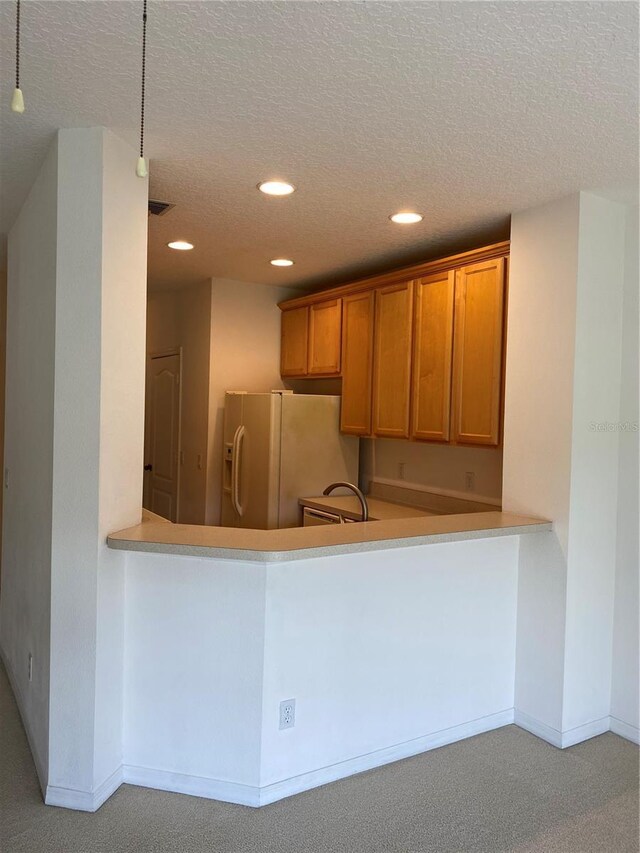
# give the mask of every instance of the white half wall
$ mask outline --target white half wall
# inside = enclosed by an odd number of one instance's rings
[[[638,207],[628,210],[626,236],[624,301],[622,336],[622,374],[618,433],[619,439],[617,553],[613,645],[612,695],[611,706],[612,729],[638,742],[640,731],[639,688],[640,659],[639,598],[639,549],[638,532],[639,514],[638,477],[639,457],[638,446],[639,432],[638,377],[639,347],[638,343],[639,285],[638,262],[639,255],[638,236],[639,232]]]
[[[474,724],[491,728],[494,717],[511,722],[514,691],[518,536],[495,540],[476,540],[269,565],[267,573],[261,786],[287,782],[300,776],[392,748],[400,755],[420,751],[420,739]],[[296,727],[279,731],[279,702],[296,698]]]
[[[211,329],[209,419],[209,451],[208,455],[206,524],[220,524],[222,477],[222,442],[225,391],[240,390],[261,392],[284,387],[280,374],[280,354],[281,314],[278,303],[299,293],[292,289],[214,278],[211,283]]]
[[[141,785],[257,805],[513,721],[518,536],[304,560],[294,563],[264,564],[128,552],[127,557],[127,605],[125,643],[125,723],[124,780]],[[279,730],[279,702],[296,698],[295,728]]]
[[[124,751],[125,779],[145,785],[153,769],[153,787],[180,790],[180,781],[195,786],[200,778],[229,784],[244,803],[241,792],[259,785],[264,639],[264,596],[266,576],[263,564],[135,553],[128,553],[124,680],[125,688],[124,721]]]

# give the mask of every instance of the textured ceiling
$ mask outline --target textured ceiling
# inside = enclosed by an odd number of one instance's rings
[[[509,213],[582,188],[630,202],[638,196],[638,5],[633,2],[269,2],[189,2],[149,0],[147,141],[152,197],[177,204],[166,217],[150,220],[150,287],[182,286],[212,276],[268,283],[310,285],[432,255],[444,250],[506,235]],[[140,2],[23,0],[23,86],[28,112],[18,117],[7,109],[13,83],[13,2],[0,2],[1,47],[0,126],[3,234],[11,226],[56,128],[103,124],[135,144],[138,125]],[[255,191],[258,180],[285,177],[299,188],[291,198],[270,199]],[[406,206],[425,213],[419,226],[393,226],[387,215]],[[193,253],[170,252],[165,242],[181,237],[197,244]],[[267,261],[276,255],[295,258],[295,267],[275,270]]]

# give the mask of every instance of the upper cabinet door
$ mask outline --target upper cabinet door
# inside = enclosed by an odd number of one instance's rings
[[[309,317],[309,306],[305,306],[283,311],[281,319],[281,376],[303,376],[307,374],[308,335]]]
[[[376,289],[375,300],[373,408],[373,433],[380,437],[409,438],[410,383],[411,377],[411,352],[413,301],[413,282],[405,282]]]
[[[455,299],[453,399],[453,438],[455,442],[496,446],[499,442],[504,309],[505,265],[504,257],[464,267],[456,271]]]
[[[338,298],[311,305],[309,317],[309,340],[308,371],[309,375],[336,375],[340,373],[341,347],[342,300]]]
[[[454,306],[455,272],[444,271],[421,279],[415,283],[414,353],[412,392],[412,437],[417,439],[447,442],[450,437],[451,380]]]
[[[369,435],[371,431],[371,410],[374,312],[375,298],[373,290],[343,297],[342,387],[341,418],[341,431],[348,434],[359,435]]]

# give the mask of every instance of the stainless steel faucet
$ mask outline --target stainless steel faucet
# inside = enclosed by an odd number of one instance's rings
[[[362,514],[362,521],[367,522],[369,513],[368,504],[366,498],[362,491],[356,486],[347,482],[335,482],[326,488],[323,493],[324,495],[328,495],[337,488],[342,487],[351,490],[356,496],[360,502]]]

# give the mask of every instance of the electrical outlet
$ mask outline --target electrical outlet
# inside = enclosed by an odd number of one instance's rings
[[[399,462],[398,465],[398,479],[400,480],[404,480],[405,478],[405,462]]]
[[[295,724],[295,699],[291,699],[287,700],[283,700],[280,704],[279,713],[279,729],[293,728]]]
[[[30,682],[32,681],[33,671],[33,657],[31,653],[29,653],[28,658],[28,681]]]
[[[475,491],[475,472],[465,472],[465,487],[467,491]]]

